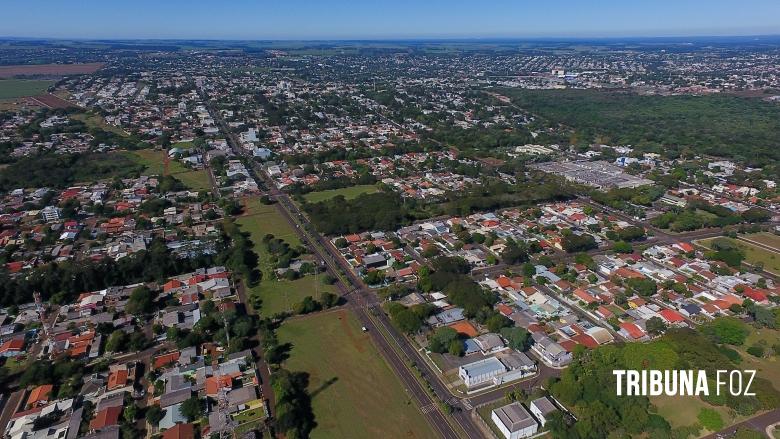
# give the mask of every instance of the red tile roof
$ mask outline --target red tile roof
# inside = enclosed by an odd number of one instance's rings
[[[173,352],[161,355],[155,358],[153,363],[154,369],[158,369],[169,365],[177,361],[180,356],[180,352],[176,351],[177,352]]]
[[[669,309],[662,309],[659,313],[664,319],[671,323],[677,323],[685,321],[684,317],[676,311]]]
[[[109,407],[96,413],[95,417],[90,421],[90,429],[95,430],[99,430],[109,426],[118,425],[120,416],[122,412],[122,406],[112,406],[114,407]]]
[[[570,338],[579,344],[583,345],[589,349],[593,349],[599,346],[598,342],[594,338],[589,335],[585,334],[579,334]]]
[[[26,404],[27,407],[32,407],[37,405],[40,403],[44,403],[48,402],[51,393],[53,389],[53,386],[49,384],[45,385],[42,385],[35,388],[31,391]]]
[[[108,390],[112,390],[123,387],[127,386],[128,382],[128,378],[129,374],[127,369],[123,368],[111,372],[108,379],[107,388]]]
[[[186,424],[177,424],[163,432],[162,439],[195,439],[195,434],[194,425],[188,423]]]
[[[645,334],[643,330],[637,325],[631,322],[620,322],[620,328],[626,331],[632,338],[637,339],[642,338]]]
[[[0,353],[11,351],[20,351],[24,346],[24,338],[15,338],[10,340],[9,340],[4,343],[0,346]]]

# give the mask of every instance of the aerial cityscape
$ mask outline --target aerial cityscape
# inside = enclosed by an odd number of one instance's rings
[[[762,0],[678,2],[659,0],[666,13],[614,1],[568,2],[557,22],[552,7],[499,1],[494,4],[386,2],[359,6],[344,1],[218,4],[210,1],[132,2],[9,2],[0,24],[0,105],[0,437],[14,439],[381,438],[780,439],[780,54],[780,4]]]

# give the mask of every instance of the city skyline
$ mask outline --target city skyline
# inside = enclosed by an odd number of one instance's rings
[[[487,7],[457,0],[448,2],[437,0],[418,5],[410,1],[390,2],[384,1],[357,5],[341,0],[328,0],[312,4],[297,0],[276,4],[239,0],[223,6],[206,0],[190,2],[174,0],[161,4],[148,1],[106,3],[88,0],[76,4],[6,1],[3,37],[92,39],[203,39],[226,40],[336,40],[543,38],[693,37],[697,36],[780,35],[780,22],[772,17],[780,17],[780,3],[763,0],[747,0],[737,8],[726,0],[676,2],[669,0],[654,1],[652,7],[636,2],[601,1],[592,3],[564,0],[553,14],[543,5],[525,2],[496,1]],[[36,4],[53,12],[44,16],[38,14]]]

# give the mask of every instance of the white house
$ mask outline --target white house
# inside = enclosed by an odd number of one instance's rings
[[[48,222],[52,222],[56,221],[60,219],[60,215],[61,209],[57,207],[53,206],[47,206],[40,211],[41,216],[44,221]]]

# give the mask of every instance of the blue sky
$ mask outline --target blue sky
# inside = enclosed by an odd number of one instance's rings
[[[86,38],[298,39],[467,38],[512,37],[592,37],[780,34],[780,0],[560,0],[556,1],[500,0],[274,0],[154,0],[2,0],[3,15],[0,19],[0,36]]]

